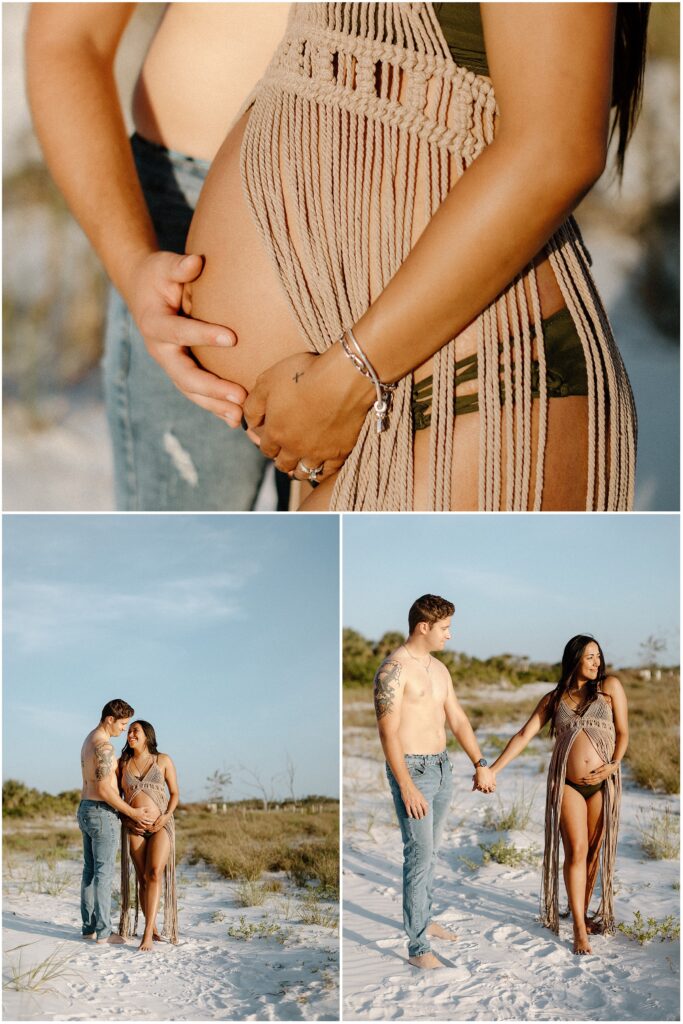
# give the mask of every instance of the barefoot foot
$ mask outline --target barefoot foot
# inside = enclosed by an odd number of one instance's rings
[[[455,941],[458,939],[458,935],[454,932],[444,927],[437,923],[430,923],[427,929],[427,934],[431,936],[451,941]]]
[[[602,924],[591,919],[585,918],[585,924],[586,930],[588,934],[603,934],[603,926]]]
[[[98,939],[97,942],[98,945],[111,944],[124,944],[125,940],[122,936],[113,933],[105,939]]]
[[[421,969],[426,969],[426,970],[438,968],[444,966],[433,953],[429,952],[418,956],[410,957],[408,961],[410,964]]]
[[[82,936],[83,940],[96,941],[96,933],[92,932],[94,933],[87,934],[83,934]]]
[[[163,942],[164,940],[161,935],[155,927],[153,934],[153,941],[159,942]]]
[[[139,947],[139,951],[148,951],[152,950],[153,946],[153,935],[148,935],[145,933]]]
[[[592,953],[592,951],[587,933],[581,933],[575,932],[574,936],[573,953],[579,955],[584,955]]]

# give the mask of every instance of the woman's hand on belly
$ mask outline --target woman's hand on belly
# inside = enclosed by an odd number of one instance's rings
[[[166,814],[160,814],[153,824],[146,830],[150,833],[155,833],[161,830],[169,820],[170,816]]]
[[[175,385],[188,399],[219,418],[233,428],[240,425],[246,390],[239,385],[229,382],[199,367],[188,350],[192,346],[234,347],[237,339],[234,332],[229,328],[179,316],[181,304],[186,312],[182,286],[194,281],[202,274],[203,262],[201,256],[159,251],[145,256],[130,272],[130,285],[124,296],[150,355],[161,367]]]
[[[374,397],[374,388],[355,369],[336,345],[322,355],[306,352],[282,359],[260,375],[244,406],[245,417],[252,432],[258,431],[261,449],[266,456],[274,459],[278,468],[304,478],[307,474],[296,470],[301,459],[310,469],[324,464],[322,479],[339,469],[354,446]]]
[[[579,784],[584,785],[594,785],[615,774],[619,767],[619,763],[613,763],[609,762],[602,765],[600,767],[586,773],[583,777],[578,780]]]
[[[125,816],[121,816],[121,820],[127,832],[139,835],[144,835],[149,829],[137,821]]]

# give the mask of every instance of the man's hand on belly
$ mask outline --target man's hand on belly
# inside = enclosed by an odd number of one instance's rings
[[[419,789],[411,782],[401,788],[401,796],[403,800],[407,815],[412,818],[421,819],[428,813],[428,803]]]
[[[183,289],[201,275],[203,264],[201,256],[160,251],[145,255],[131,271],[125,298],[151,357],[158,363],[181,393],[190,400],[234,428],[240,426],[246,391],[240,385],[226,381],[198,366],[188,349],[194,346],[232,347],[238,342],[235,333],[229,328],[191,319],[191,290]]]

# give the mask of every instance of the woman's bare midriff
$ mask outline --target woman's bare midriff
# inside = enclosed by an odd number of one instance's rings
[[[155,812],[155,817],[159,816],[161,812],[156,804],[148,794],[142,790],[138,790],[132,798],[129,798],[124,790],[124,796],[131,807],[138,809],[149,809]]]
[[[577,735],[569,751],[566,768],[566,778],[575,782],[579,782],[590,772],[601,767],[604,763],[585,731],[581,730]]]
[[[239,338],[234,349],[206,348],[194,350],[201,364],[224,379],[239,383],[249,392],[260,373],[284,357],[310,348],[300,331],[281,282],[262,241],[243,192],[240,168],[240,147],[249,116],[247,112],[231,131],[215,158],[200,197],[185,250],[205,256],[205,268],[199,280],[187,288],[183,308],[195,318],[230,326]],[[544,468],[543,509],[572,510],[585,508],[587,469],[587,399],[574,397],[550,400]],[[451,508],[457,511],[478,509],[479,413],[470,413],[456,418]],[[415,432],[414,508],[428,508],[430,429]],[[566,305],[547,260],[538,260],[537,276],[542,316],[547,317]],[[328,507],[335,478],[328,478],[307,499],[301,507],[318,511]],[[456,338],[456,359],[476,351],[476,328],[472,324]],[[426,204],[417,187],[412,245],[424,229]],[[538,429],[538,406],[535,402],[532,427],[532,473],[530,493],[533,499]],[[284,195],[293,248],[297,251],[296,219],[291,198]],[[418,381],[432,373],[432,359],[414,371]],[[370,282],[373,300],[381,289],[381,281]],[[458,393],[478,390],[478,381],[473,381]],[[418,174],[418,182],[426,176]]]

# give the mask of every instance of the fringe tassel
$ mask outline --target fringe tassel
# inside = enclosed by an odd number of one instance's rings
[[[490,82],[453,63],[431,3],[294,3],[287,32],[262,80],[250,98],[251,112],[243,140],[241,162],[243,188],[262,239],[278,273],[305,345],[322,353],[350,323],[357,321],[393,276],[412,247],[416,213],[424,225],[455,183],[493,138],[496,102]],[[542,509],[548,405],[540,305],[534,269],[530,266],[477,319],[477,344],[480,378],[479,509]],[[589,271],[589,258],[572,217],[547,245],[550,262],[581,339],[588,373],[588,463],[587,510],[625,510],[632,506],[635,464],[635,412],[629,382]],[[413,449],[409,374],[395,394],[389,430],[377,436],[372,411],[338,478],[331,499],[331,510],[410,510],[413,506]],[[452,340],[434,357],[429,493],[430,508],[446,511],[450,506],[454,445],[453,395],[455,354]],[[531,395],[532,321],[535,326],[541,397],[538,404],[538,447],[531,495],[533,402]],[[501,410],[501,386],[512,400]],[[425,209],[417,210],[416,196],[425,194]],[[503,490],[503,442],[505,446],[505,494]]]

